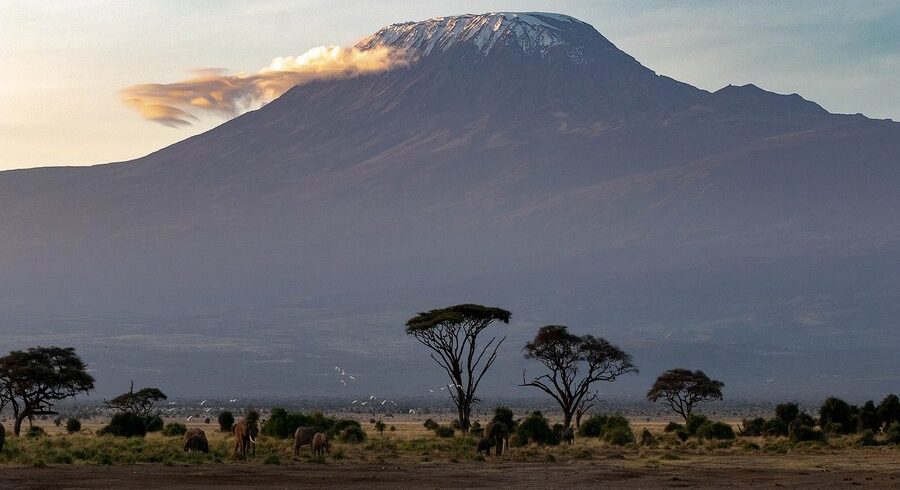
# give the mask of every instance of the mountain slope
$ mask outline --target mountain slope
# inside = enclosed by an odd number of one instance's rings
[[[644,375],[621,384],[622,392],[639,394],[655,371],[676,365],[701,367],[722,377],[739,393],[884,389],[897,369],[871,353],[896,345],[900,219],[900,137],[898,123],[832,114],[796,95],[781,96],[750,85],[707,92],[651,72],[581,21],[554,14],[498,14],[441,18],[386,27],[358,44],[364,49],[380,45],[407,50],[416,62],[385,73],[299,85],[263,108],[135,161],[84,168],[45,168],[0,173],[0,301],[9,345],[66,341],[85,349],[101,380],[174,378],[172,392],[233,389],[266,394],[342,393],[326,374],[337,360],[366,375],[360,382],[406,394],[422,394],[420,382],[390,383],[397,373],[427,365],[425,356],[401,332],[407,316],[424,308],[465,301],[497,304],[514,311],[510,342],[489,387],[501,395],[521,393],[512,386],[522,365],[518,348],[541,323],[563,323],[610,338],[633,352]],[[236,363],[245,375],[236,380],[216,375]],[[839,355],[847,365],[824,364]]]

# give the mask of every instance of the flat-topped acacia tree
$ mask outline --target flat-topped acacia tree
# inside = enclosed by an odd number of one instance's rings
[[[692,371],[681,368],[675,368],[661,373],[647,394],[648,401],[656,402],[662,398],[675,413],[683,417],[686,423],[690,418],[693,410],[697,404],[713,400],[723,400],[722,390],[725,384],[720,381],[709,378],[702,370]]]
[[[631,356],[606,340],[589,335],[577,336],[568,332],[567,327],[558,325],[548,325],[540,328],[534,339],[528,342],[524,349],[525,358],[537,360],[546,367],[547,372],[528,381],[524,372],[522,386],[536,387],[548,394],[559,404],[564,416],[564,427],[569,428],[574,416],[578,426],[581,417],[596,398],[596,393],[591,391],[594,384],[600,382],[612,382],[621,375],[638,371],[632,360]]]
[[[480,346],[478,341],[482,332],[495,322],[509,323],[511,312],[502,309],[474,304],[462,304],[420,313],[406,322],[406,332],[432,351],[430,356],[446,373],[450,379],[449,391],[450,396],[458,411],[460,427],[464,432],[470,429],[470,418],[472,407],[478,400],[475,394],[478,386],[487,371],[496,359],[498,349],[506,337],[493,337],[487,342]]]

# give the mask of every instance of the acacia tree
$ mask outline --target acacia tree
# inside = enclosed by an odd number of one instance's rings
[[[48,347],[35,347],[22,351],[13,351],[0,359],[0,381],[3,385],[2,391],[8,393],[10,403],[13,407],[15,420],[14,433],[18,436],[21,430],[21,424],[26,419],[30,420],[36,415],[58,415],[53,409],[53,402],[91,391],[94,387],[94,379],[86,370],[86,365],[75,352],[74,348]]]
[[[524,371],[522,386],[530,386],[538,388],[548,394],[559,404],[564,416],[564,428],[570,427],[573,417],[577,420],[590,408],[597,397],[596,393],[591,391],[592,385],[598,382],[612,382],[621,375],[638,371],[629,354],[602,338],[597,338],[590,335],[579,336],[569,333],[566,326],[550,325],[540,328],[534,339],[525,344],[524,355],[527,359],[534,359],[543,364],[549,372],[527,381]]]
[[[680,368],[667,370],[659,376],[647,394],[648,401],[656,402],[662,397],[675,413],[683,417],[687,423],[693,409],[697,404],[713,400],[723,400],[722,390],[724,383],[709,378],[702,370],[692,371]]]
[[[496,321],[508,324],[511,313],[503,309],[473,304],[462,304],[420,313],[406,322],[406,332],[432,351],[430,356],[446,373],[450,379],[449,391],[451,399],[458,410],[460,429],[467,432],[470,427],[470,418],[472,407],[479,401],[475,394],[480,382],[497,357],[497,350],[506,337],[499,338],[493,337],[481,347],[478,342],[483,331]]]
[[[160,389],[151,387],[143,388],[137,392],[133,392],[133,381],[129,392],[120,395],[108,401],[103,402],[109,407],[118,410],[124,413],[127,412],[142,416],[150,415],[157,401],[167,400],[167,397]]]

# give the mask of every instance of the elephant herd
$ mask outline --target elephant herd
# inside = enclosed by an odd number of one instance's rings
[[[248,456],[254,457],[259,431],[259,415],[255,412],[250,412],[246,417],[233,426],[234,444],[234,456],[243,460]],[[312,427],[300,427],[295,431],[293,451],[294,456],[298,455],[301,447],[308,445],[314,455],[323,456],[330,451],[330,443],[326,433],[318,432]],[[184,435],[184,451],[195,451],[205,453],[209,453],[209,444],[204,431],[198,428],[191,428]],[[0,434],[0,444],[2,444],[2,434]]]

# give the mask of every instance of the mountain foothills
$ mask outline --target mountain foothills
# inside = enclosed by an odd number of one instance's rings
[[[237,393],[294,396],[355,395],[363,390],[422,397],[443,378],[416,343],[404,334],[403,322],[418,311],[469,301],[512,310],[511,324],[492,328],[509,336],[484,384],[484,397],[521,395],[524,342],[543,324],[565,324],[573,333],[601,335],[631,354],[643,374],[621,379],[605,396],[642,397],[656,373],[674,366],[703,370],[726,382],[726,397],[769,398],[835,395],[877,397],[898,385],[900,297],[900,123],[831,113],[799,96],[774,94],[752,85],[730,86],[711,93],[653,72],[616,47],[588,24],[556,13],[461,15],[392,25],[359,42],[360,50],[381,46],[402,50],[411,62],[382,73],[305,83],[261,108],[137,160],[79,168],[43,168],[0,172],[0,336],[5,346],[76,345],[95,375],[100,392],[121,390],[128,382],[164,384],[170,395]],[[360,374],[358,384],[344,387],[332,374],[335,363]]]

